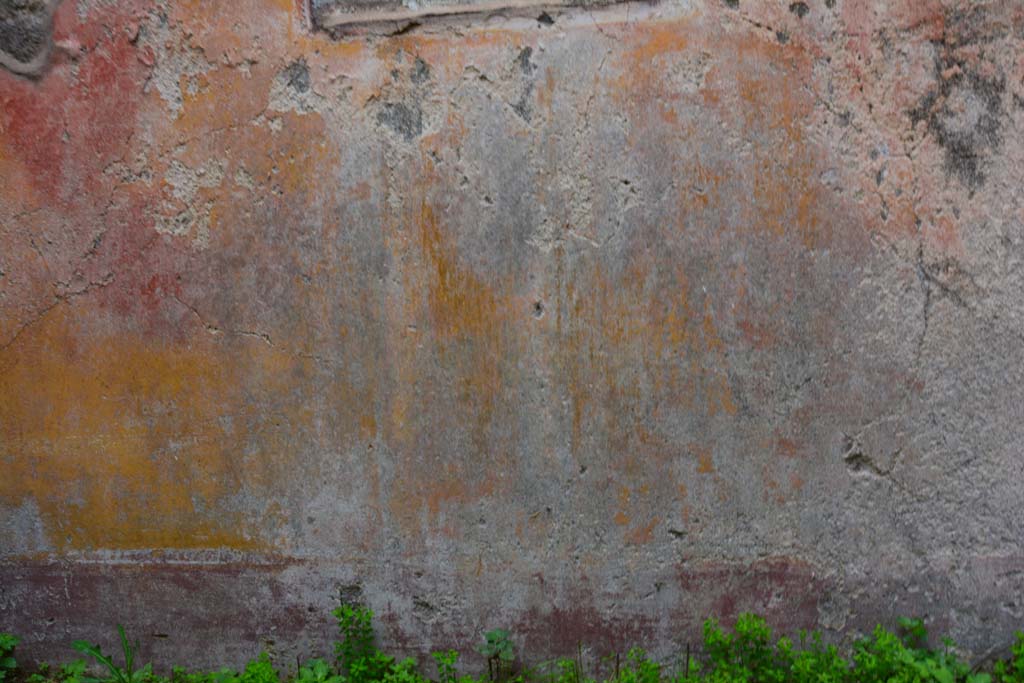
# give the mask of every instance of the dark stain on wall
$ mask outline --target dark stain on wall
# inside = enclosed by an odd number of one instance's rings
[[[934,67],[936,85],[928,91],[911,113],[911,123],[926,122],[928,130],[944,150],[946,173],[961,181],[973,194],[986,180],[985,166],[1002,143],[1003,96],[1006,90],[1006,79],[986,50],[992,50],[990,45],[1003,28],[986,24],[985,15],[974,10],[952,11],[946,18],[946,27],[940,40],[934,41],[936,56]]]
[[[51,49],[52,11],[56,4],[55,0],[0,0],[0,64],[12,71],[25,75],[38,75],[44,69]]]

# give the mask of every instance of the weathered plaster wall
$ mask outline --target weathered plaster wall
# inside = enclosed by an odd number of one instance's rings
[[[585,641],[601,649],[641,642],[662,653],[694,634],[704,616],[756,609],[784,627],[819,625],[841,636],[900,613],[921,613],[979,650],[1024,624],[1024,171],[1024,7],[1019,2],[679,0],[565,12],[551,22],[509,18],[416,27],[397,36],[335,38],[311,32],[292,0],[64,0],[53,15],[53,55],[34,78],[0,72],[0,628],[23,633],[25,656],[59,658],[75,636],[110,642],[114,623],[125,622],[157,661],[238,662],[266,644],[290,660],[331,637],[328,612],[339,593],[364,599],[379,612],[388,640],[414,652],[474,641],[482,629],[507,624],[535,654]]]

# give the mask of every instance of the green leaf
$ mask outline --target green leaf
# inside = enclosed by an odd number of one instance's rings
[[[87,667],[87,663],[81,659],[76,659],[62,666],[60,672],[60,678],[67,682],[73,683],[80,682],[86,671]]]
[[[125,661],[125,670],[128,676],[124,676],[124,672],[118,672],[122,678],[128,681],[133,681],[134,677],[133,673],[134,669],[134,656],[138,646],[137,644],[133,647],[128,640],[123,625],[119,624],[117,626],[122,647],[123,654]]]
[[[121,670],[115,665],[111,659],[102,653],[99,645],[90,643],[83,640],[77,640],[72,643],[72,648],[81,653],[89,656],[104,666],[111,673],[111,678],[117,681],[123,681],[123,676]],[[84,683],[102,683],[106,679],[101,679],[89,677],[84,677],[80,680]]]
[[[72,642],[72,648],[81,653],[89,656],[93,658],[111,669],[115,668],[111,660],[107,656],[103,654],[99,645],[90,643],[83,640],[77,640]]]

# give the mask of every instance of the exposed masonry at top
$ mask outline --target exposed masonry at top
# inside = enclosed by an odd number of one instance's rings
[[[540,21],[550,21],[550,13],[569,8],[606,6],[619,3],[625,0],[308,0],[310,17],[314,28],[324,30],[336,35],[353,32],[387,29],[400,31],[427,21],[453,17],[476,19],[497,15],[512,16],[538,16]]]

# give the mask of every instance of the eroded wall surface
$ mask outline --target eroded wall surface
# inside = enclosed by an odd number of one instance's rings
[[[377,609],[385,641],[411,653],[474,642],[483,629],[507,625],[535,656],[591,643],[595,656],[632,642],[665,654],[696,638],[703,617],[757,610],[785,629],[818,625],[838,639],[900,614],[919,614],[980,651],[1024,625],[1024,226],[1024,9],[1019,2],[670,0],[542,16],[424,24],[391,36],[332,37],[312,30],[292,0],[63,0],[52,15],[52,51],[42,14],[36,46],[1,45],[45,66],[0,75],[0,628],[21,633],[25,658],[63,658],[73,637],[113,644],[114,623],[125,623],[157,662],[238,663],[266,645],[290,663],[331,638],[329,610],[340,595]]]

